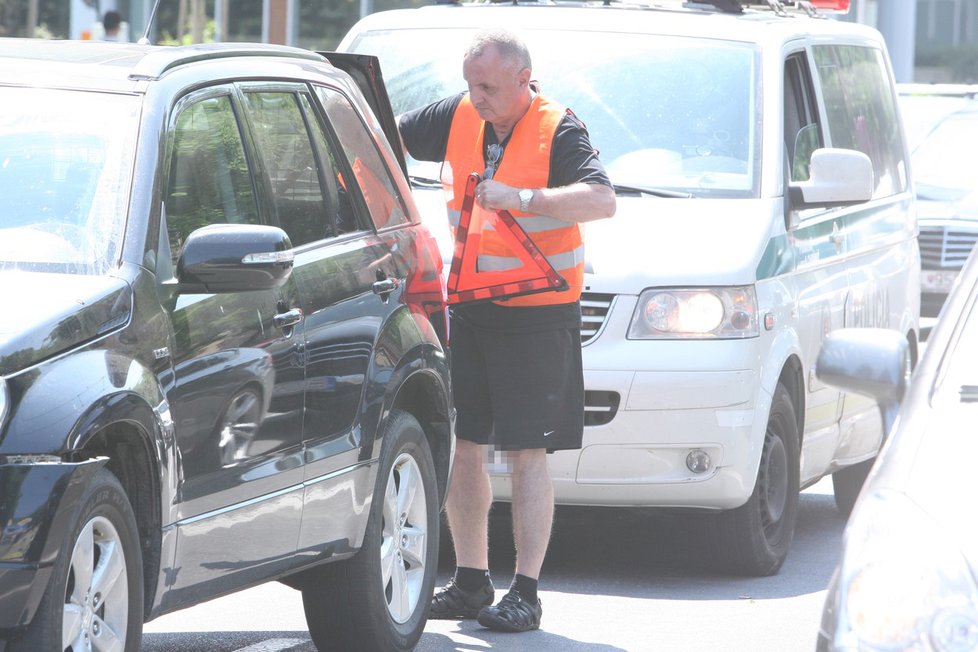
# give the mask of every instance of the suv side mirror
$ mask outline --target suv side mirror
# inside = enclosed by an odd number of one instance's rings
[[[214,224],[195,230],[188,236],[177,265],[177,279],[181,293],[223,293],[273,289],[282,286],[290,276],[294,259],[291,243],[287,234],[280,228],[266,225]]]
[[[796,209],[850,205],[867,201],[871,199],[875,183],[873,166],[869,156],[857,150],[833,148],[819,148],[812,152],[810,163],[810,178],[806,181],[793,182],[788,186],[792,206]]]

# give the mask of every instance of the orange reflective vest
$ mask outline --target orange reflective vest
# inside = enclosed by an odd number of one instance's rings
[[[537,94],[533,99],[527,112],[515,126],[493,179],[517,188],[546,188],[549,180],[551,148],[556,129],[566,113],[566,108]],[[578,224],[547,216],[511,210],[512,214],[552,265],[568,283],[568,289],[516,297],[496,302],[508,306],[527,306],[569,303],[579,299],[584,281],[584,250],[581,230]],[[484,174],[485,163],[483,158],[485,125],[466,94],[456,109],[451,126],[442,173],[442,185],[445,190],[449,216],[453,232],[458,225],[467,177],[470,173]],[[486,221],[478,261],[478,269],[500,271],[515,268],[521,264],[518,258],[511,256],[508,245],[491,230],[490,222]],[[476,205],[473,209],[472,219],[485,219],[477,213],[483,210]]]

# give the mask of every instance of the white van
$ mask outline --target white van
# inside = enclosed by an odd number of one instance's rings
[[[918,342],[920,258],[908,158],[888,55],[878,31],[833,19],[818,11],[741,7],[742,2],[717,2],[636,4],[575,2],[457,3],[378,13],[359,21],[338,49],[378,55],[395,114],[466,89],[461,76],[462,52],[476,29],[498,25],[520,30],[534,59],[533,71],[545,94],[570,107],[585,123],[618,192],[617,216],[586,225],[587,276],[583,299],[586,426],[583,448],[549,456],[558,504],[695,508],[701,510],[716,562],[724,571],[757,575],[776,574],[787,555],[796,523],[799,491],[832,473],[838,507],[848,512],[884,438],[874,402],[819,383],[812,368],[826,333],[842,326],[882,326],[904,334],[915,358]],[[437,166],[409,160],[418,206],[451,255]],[[504,468],[493,479],[497,499],[510,497]]]

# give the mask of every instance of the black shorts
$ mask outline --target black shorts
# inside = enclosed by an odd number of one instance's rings
[[[505,307],[490,303],[464,304],[452,308],[450,339],[452,381],[457,417],[456,433],[459,439],[490,445],[496,450],[543,449],[550,450],[579,449],[582,443],[584,419],[584,396],[580,333],[581,320],[579,302],[552,306],[530,307]]]

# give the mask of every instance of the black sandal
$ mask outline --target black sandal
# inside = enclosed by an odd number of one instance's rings
[[[491,582],[486,583],[482,588],[472,592],[466,591],[457,585],[453,577],[447,585],[432,596],[429,619],[470,619],[475,618],[481,608],[491,605],[494,599],[494,588]]]
[[[513,632],[520,632],[538,629],[540,625],[542,614],[542,604],[538,599],[534,605],[525,600],[516,592],[510,590],[500,601],[497,605],[484,607],[478,614],[478,622],[483,626],[496,631]]]

